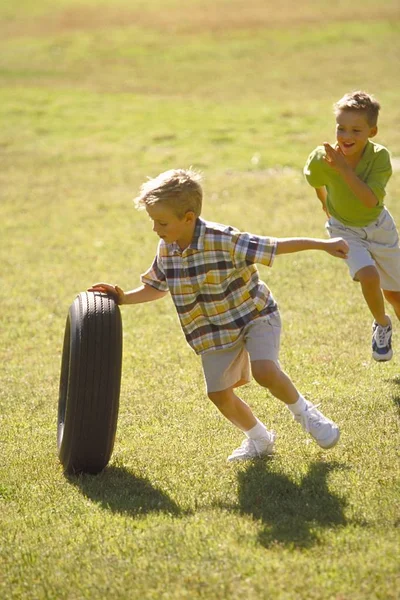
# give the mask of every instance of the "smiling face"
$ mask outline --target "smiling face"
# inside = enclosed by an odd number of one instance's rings
[[[377,131],[377,126],[371,127],[368,122],[364,111],[346,110],[339,110],[336,114],[336,140],[341,151],[350,162],[358,161],[361,156],[368,141],[372,137],[376,135]]]
[[[193,237],[196,221],[196,216],[193,211],[189,211],[180,219],[171,208],[167,205],[160,202],[146,206],[146,210],[150,218],[153,222],[153,231],[168,244],[175,242],[183,249],[189,246]]]

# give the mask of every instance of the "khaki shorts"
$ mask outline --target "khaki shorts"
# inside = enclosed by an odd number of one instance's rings
[[[346,260],[352,278],[356,281],[356,273],[362,268],[369,266],[375,266],[379,272],[382,289],[390,291],[400,291],[400,257],[399,238],[395,223],[388,210],[384,208],[377,221],[365,227],[347,227],[331,216],[325,225],[330,237],[341,237],[349,243],[349,254]]]
[[[207,392],[216,392],[248,383],[251,379],[250,361],[263,360],[271,360],[279,365],[278,359],[280,342],[281,322],[279,312],[276,311],[267,316],[258,318],[248,324],[244,329],[237,343],[226,350],[217,350],[209,352],[201,356]]]

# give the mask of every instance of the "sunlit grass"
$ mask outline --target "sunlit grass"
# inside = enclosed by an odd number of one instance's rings
[[[253,382],[241,392],[262,420],[277,432],[277,455],[272,461],[229,467],[225,458],[241,440],[241,434],[225,421],[206,398],[200,361],[187,347],[169,297],[153,304],[123,308],[124,356],[117,439],[109,467],[98,477],[65,478],[56,453],[56,422],[62,339],[68,308],[76,294],[95,281],[107,280],[132,289],[152,260],[157,242],[145,213],[136,212],[131,201],[144,179],[170,167],[192,165],[204,172],[204,217],[254,232],[280,236],[324,236],[324,215],[300,171],[312,147],[333,135],[331,105],[347,88],[363,87],[377,95],[383,107],[378,140],[400,156],[397,70],[399,47],[392,2],[385,3],[376,19],[376,3],[319,3],[324,24],[315,22],[315,11],[286,1],[266,19],[261,2],[246,3],[246,27],[239,24],[243,1],[203,3],[151,2],[116,2],[95,19],[94,2],[40,2],[0,6],[5,34],[0,41],[1,88],[0,255],[0,454],[0,597],[7,599],[234,599],[279,599],[394,600],[398,593],[399,406],[398,327],[395,323],[395,356],[392,362],[379,365],[370,361],[370,316],[356,284],[352,284],[343,263],[319,252],[277,258],[272,269],[260,269],[279,303],[284,323],[280,361],[299,389],[341,425],[341,443],[329,453],[321,452],[292,420],[287,410]],[[388,207],[399,222],[399,173],[389,183]],[[222,26],[217,10],[225,10],[236,8]],[[131,21],[140,12],[141,27]]]

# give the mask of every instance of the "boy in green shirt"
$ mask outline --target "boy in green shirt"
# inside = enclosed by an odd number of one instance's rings
[[[360,283],[364,298],[374,318],[372,333],[372,357],[378,361],[386,361],[392,358],[392,323],[385,311],[385,298],[391,305],[400,320],[400,253],[398,232],[392,217],[384,205],[385,187],[392,173],[389,151],[384,147],[369,140],[377,134],[377,122],[380,106],[375,98],[361,91],[345,94],[334,106],[336,118],[336,146],[325,143],[310,154],[304,169],[305,177],[316,193],[328,218],[326,227],[330,237],[340,236],[349,243],[349,251],[347,262],[351,277]]]

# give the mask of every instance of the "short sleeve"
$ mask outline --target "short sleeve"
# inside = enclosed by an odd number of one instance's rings
[[[325,151],[323,146],[319,146],[310,154],[304,167],[303,172],[307,181],[312,187],[316,188],[321,187],[327,184],[328,180],[326,172],[326,165],[324,159]]]
[[[157,254],[151,266],[145,273],[141,275],[141,282],[145,285],[149,285],[161,291],[168,291],[169,289],[164,271],[162,266],[161,260]]]
[[[390,159],[390,155],[387,149],[382,146],[379,151],[375,155],[373,165],[365,181],[365,182],[372,191],[378,200],[381,205],[386,194],[386,185],[392,174],[392,168]]]
[[[276,238],[258,236],[248,233],[236,233],[232,235],[232,259],[234,266],[238,269],[246,267],[252,264],[258,263],[271,267],[276,253],[277,243]]]

